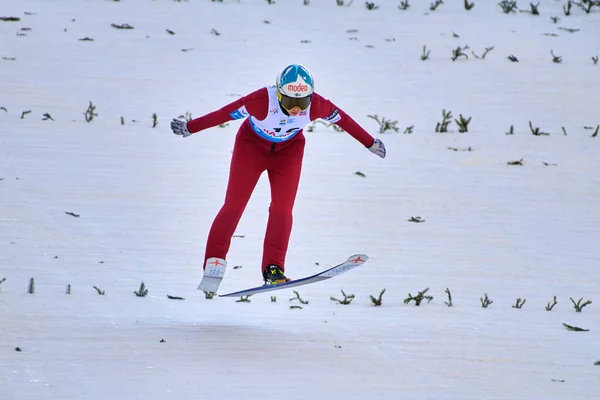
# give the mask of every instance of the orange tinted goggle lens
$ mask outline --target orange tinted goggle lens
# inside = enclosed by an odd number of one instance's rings
[[[307,97],[297,98],[281,95],[280,98],[281,105],[287,110],[291,110],[295,107],[297,107],[301,110],[306,110],[309,106],[311,102],[312,95]]]

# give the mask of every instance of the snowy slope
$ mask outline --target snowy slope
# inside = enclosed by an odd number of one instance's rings
[[[0,21],[0,278],[0,347],[0,399],[241,399],[597,399],[600,388],[599,298],[600,176],[599,137],[591,137],[600,122],[600,66],[591,59],[600,55],[600,6],[588,14],[574,4],[570,17],[563,14],[564,0],[540,0],[540,17],[524,12],[504,14],[496,2],[478,1],[466,12],[461,1],[449,1],[430,12],[430,1],[412,1],[409,10],[399,10],[397,1],[379,1],[377,10],[368,10],[360,0],[341,8],[333,1],[260,1],[159,0],[85,1],[2,0],[0,17],[19,17],[19,22]],[[388,146],[388,158],[375,157],[349,136],[319,124],[307,136],[305,160],[286,269],[291,277],[307,276],[361,251],[372,257],[363,267],[328,281],[299,288],[301,298],[310,302],[297,310],[292,289],[252,298],[250,304],[228,299],[207,300],[197,288],[208,227],[222,204],[237,121],[182,139],[170,133],[169,119],[188,113],[198,117],[273,81],[278,71],[290,62],[300,62],[312,69],[318,92],[337,104]],[[260,284],[259,266],[269,195],[266,177],[258,185],[234,238],[223,292],[233,291]],[[447,134],[434,132],[444,109],[473,120],[461,134],[453,121]],[[373,114],[397,121],[399,132],[379,133]],[[417,307],[402,300],[426,288],[434,300]],[[330,297],[341,298],[341,290],[357,295],[350,305],[337,305]],[[569,298],[594,301],[577,314]],[[454,49],[466,46],[467,59],[450,60]],[[150,292],[142,299],[133,294],[143,280]],[[374,307],[370,299],[385,288],[382,307]],[[87,124],[84,114],[92,101],[97,115]],[[563,323],[591,330],[587,332],[567,332]],[[528,121],[549,135],[533,136]],[[480,305],[485,293],[494,302],[486,309]],[[452,292],[453,307],[446,307],[446,287]],[[549,312],[544,309],[555,295],[559,303]],[[130,24],[134,30],[114,29],[111,24]],[[527,299],[522,309],[513,309],[517,298]],[[420,60],[424,45],[431,51],[428,60]],[[33,276],[36,293],[26,293]],[[167,295],[184,297],[185,301],[169,300]],[[407,221],[421,216],[423,224]]]

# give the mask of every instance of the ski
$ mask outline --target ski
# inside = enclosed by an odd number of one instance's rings
[[[219,297],[238,297],[251,295],[259,293],[272,291],[295,287],[309,284],[329,279],[355,268],[363,264],[368,260],[368,256],[364,254],[355,254],[342,263],[333,267],[313,275],[279,284],[274,285],[268,284],[230,293],[219,295]]]
[[[209,258],[206,262],[206,266],[204,270],[203,277],[197,289],[201,291],[216,293],[221,282],[224,276],[227,264],[226,260],[219,258]]]

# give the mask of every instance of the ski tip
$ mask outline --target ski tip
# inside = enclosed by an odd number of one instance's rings
[[[367,261],[370,258],[365,254],[356,254],[354,255],[349,257],[347,261],[348,262],[356,264],[361,264]]]

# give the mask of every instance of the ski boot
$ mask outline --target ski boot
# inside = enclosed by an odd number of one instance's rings
[[[274,285],[284,283],[290,281],[291,279],[286,277],[283,270],[280,266],[273,264],[266,266],[263,272],[263,278],[266,285]]]

